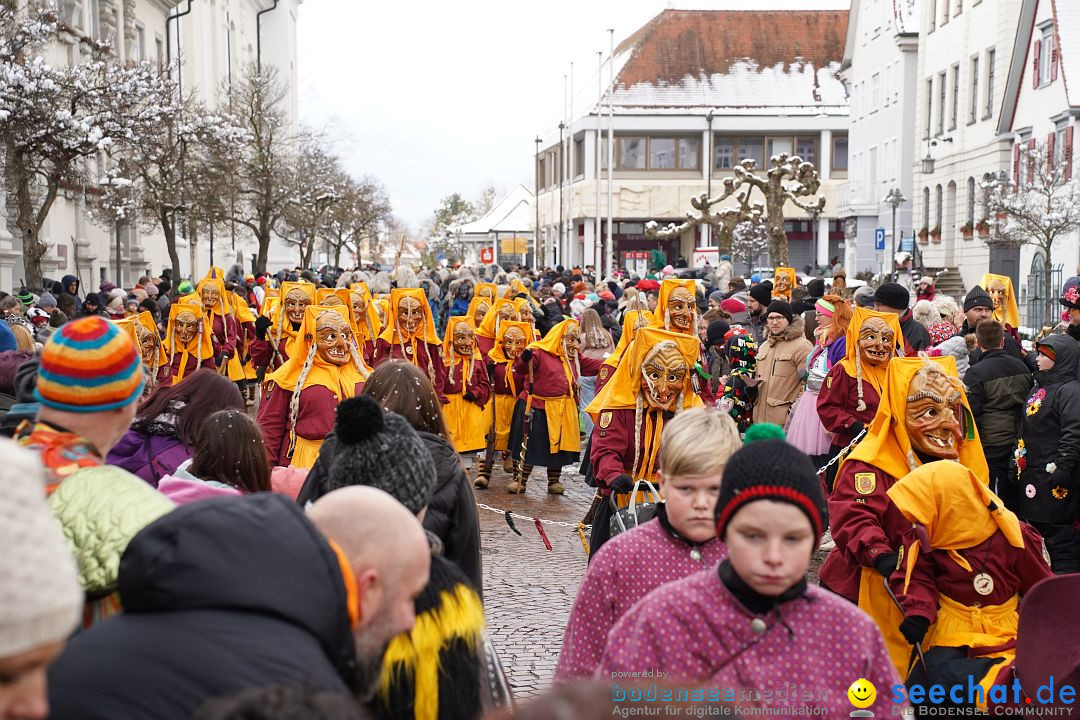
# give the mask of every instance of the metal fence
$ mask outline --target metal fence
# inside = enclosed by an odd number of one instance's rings
[[[1051,268],[1050,275],[1047,279],[1041,267],[1032,269],[1035,271],[1027,276],[1027,291],[1021,304],[1022,324],[1031,329],[1034,334],[1038,334],[1039,330],[1046,325],[1056,325],[1059,319],[1060,309],[1058,302],[1058,292],[1062,284],[1063,266],[1059,264]]]

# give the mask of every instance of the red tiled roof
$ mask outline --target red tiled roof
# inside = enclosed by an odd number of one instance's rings
[[[661,85],[678,84],[686,78],[702,79],[726,73],[732,64],[749,59],[760,68],[805,69],[807,65],[820,69],[842,61],[848,18],[848,10],[816,11],[789,10],[785,11],[669,10],[662,12],[621,43],[616,50],[616,56],[629,52],[630,56],[619,72],[615,82],[619,88],[627,88],[638,84]]]

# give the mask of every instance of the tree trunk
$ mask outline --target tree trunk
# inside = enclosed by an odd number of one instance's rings
[[[333,247],[335,247],[334,260],[334,264],[333,262],[335,268],[340,266],[340,257],[342,249],[343,244],[337,244]]]
[[[36,222],[30,184],[32,179],[20,153],[15,152],[9,142],[8,147],[8,156],[11,160],[9,171],[9,179],[15,190],[16,214],[16,227],[21,245],[24,269],[23,281],[29,289],[43,290],[43,274],[40,262],[48,248],[39,240],[40,227]]]
[[[266,271],[268,256],[268,250],[271,239],[269,227],[264,223],[260,223],[259,232],[257,235],[258,247],[258,253],[256,261],[256,272],[261,273]]]
[[[169,257],[171,268],[172,278],[177,279],[180,277],[180,263],[176,245],[176,234],[171,219],[167,213],[160,213],[159,218],[163,231]]]
[[[770,258],[773,267],[789,267],[789,251],[788,240],[784,227],[784,219],[781,211],[778,218],[770,217],[774,214],[770,205],[770,213],[768,232],[769,236]]]

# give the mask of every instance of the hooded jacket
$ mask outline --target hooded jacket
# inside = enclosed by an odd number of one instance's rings
[[[755,423],[772,423],[784,426],[791,406],[803,391],[803,378],[805,374],[806,360],[813,347],[805,337],[802,317],[796,315],[794,319],[777,337],[769,337],[759,348],[757,356],[757,374],[761,381],[758,390],[758,398],[755,403],[753,417]]]
[[[1061,523],[1074,521],[1079,507],[1077,500],[1077,481],[1080,474],[1080,382],[1077,378],[1077,370],[1080,365],[1080,347],[1070,336],[1059,334],[1049,336],[1038,344],[1052,347],[1056,357],[1053,369],[1035,372],[1037,384],[1027,399],[1022,432],[1017,451],[1018,479],[1020,489],[1017,513],[1022,519],[1040,522]]]
[[[968,397],[984,448],[1014,446],[1022,428],[1024,407],[1033,385],[1032,375],[1025,363],[1002,349],[993,349],[982,353],[979,362],[969,368],[964,378]]]
[[[355,656],[344,582],[338,558],[328,542],[288,498],[268,492],[240,498],[211,499],[181,507],[144,529],[131,541],[120,567],[120,589],[125,612],[75,637],[49,671],[49,696],[53,718],[187,719],[210,698],[232,695],[245,689],[273,685],[307,685],[313,688],[348,694],[354,674]]]

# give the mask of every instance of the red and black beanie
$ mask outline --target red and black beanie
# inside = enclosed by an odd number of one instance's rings
[[[738,510],[746,504],[759,500],[768,500],[792,503],[806,514],[818,538],[822,535],[828,524],[827,507],[815,467],[809,457],[783,440],[769,439],[747,444],[732,456],[725,467],[716,509],[717,536],[723,540],[727,525]]]

